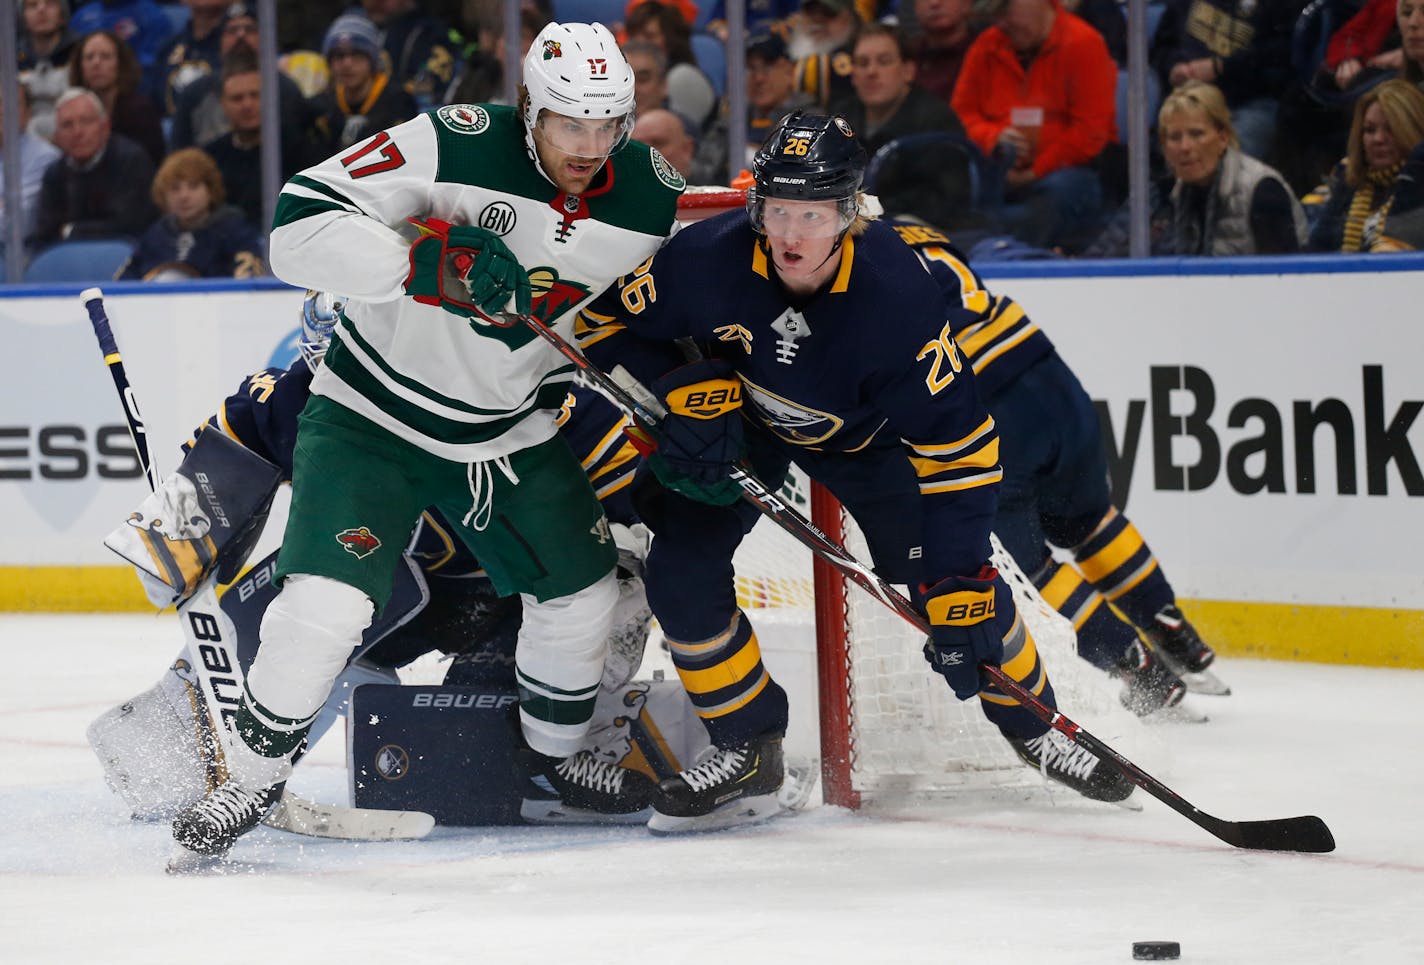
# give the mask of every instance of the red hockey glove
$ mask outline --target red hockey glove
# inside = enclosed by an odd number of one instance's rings
[[[410,271],[404,283],[405,291],[418,302],[439,306],[462,317],[479,318],[481,312],[488,315],[508,309],[511,294],[514,298],[514,312],[527,315],[531,308],[531,291],[528,276],[513,254],[498,235],[480,227],[451,224],[437,219],[413,219],[409,221],[422,231],[410,249]]]

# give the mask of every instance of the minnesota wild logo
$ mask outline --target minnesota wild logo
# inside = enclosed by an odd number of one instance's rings
[[[546,324],[550,324],[589,295],[592,290],[585,284],[561,278],[557,269],[550,266],[541,266],[528,270],[532,297],[531,316]],[[472,319],[470,323],[472,329],[481,335],[497,339],[512,349],[517,349],[539,337],[528,325],[518,324],[506,327],[491,324],[479,319]]]
[[[681,190],[686,187],[686,181],[682,174],[675,169],[656,148],[650,148],[650,156],[654,172],[660,181],[673,190]]]
[[[561,45],[558,41],[552,40],[545,40],[542,49],[542,57],[545,61],[552,59],[562,57]]]
[[[351,553],[359,559],[363,559],[371,554],[382,545],[382,541],[365,526],[357,528],[348,529],[336,534],[335,538],[343,547],[346,551]]]

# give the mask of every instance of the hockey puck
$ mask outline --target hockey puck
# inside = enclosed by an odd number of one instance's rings
[[[1132,948],[1134,960],[1160,961],[1167,960],[1177,960],[1180,956],[1180,944],[1176,942],[1134,942]]]

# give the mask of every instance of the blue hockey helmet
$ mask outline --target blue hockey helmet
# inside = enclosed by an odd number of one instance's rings
[[[752,166],[754,184],[747,193],[747,207],[753,226],[758,232],[765,233],[763,214],[766,198],[799,201],[836,201],[841,214],[841,232],[850,226],[856,214],[858,196],[868,162],[867,154],[847,121],[838,115],[796,111],[782,120],[757,151]]]
[[[321,363],[328,347],[333,330],[346,301],[344,297],[314,290],[307,290],[302,306],[301,319],[301,336],[298,343],[299,353],[313,372]]]

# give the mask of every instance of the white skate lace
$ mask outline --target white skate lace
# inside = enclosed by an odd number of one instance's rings
[[[219,787],[207,797],[195,805],[195,810],[221,828],[236,828],[257,811],[257,800],[254,796],[230,783]]]
[[[1084,781],[1091,776],[1098,763],[1097,758],[1086,749],[1053,731],[1029,742],[1029,746],[1040,755],[1040,768],[1045,774],[1052,769]]]
[[[608,794],[618,794],[621,790],[624,770],[616,765],[601,761],[586,752],[581,752],[562,761],[556,768],[557,772],[570,782]]]
[[[461,522],[477,531],[483,531],[488,525],[492,516],[493,508],[494,478],[491,466],[496,466],[512,485],[518,485],[520,480],[512,468],[508,456],[500,456],[492,460],[471,462],[467,467],[467,478],[472,497],[472,506]]]
[[[704,762],[680,773],[681,778],[695,791],[703,791],[733,776],[742,766],[747,756],[744,750],[719,750]]]

